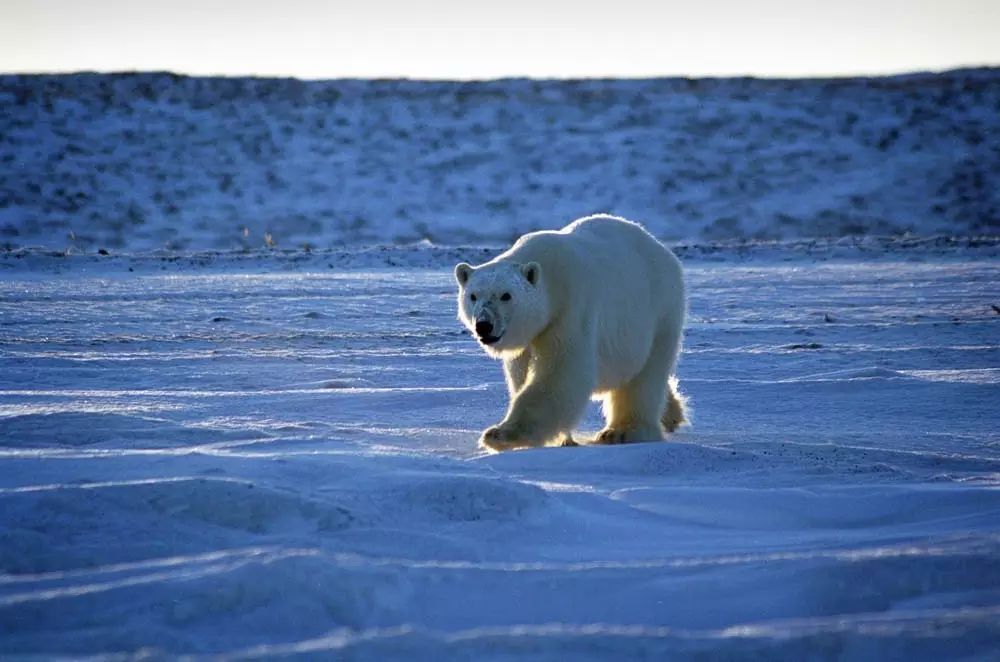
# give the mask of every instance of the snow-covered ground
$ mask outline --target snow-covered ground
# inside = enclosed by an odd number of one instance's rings
[[[584,214],[610,212],[643,221],[657,237],[672,240],[780,239],[858,235],[1000,235],[1000,68],[893,77],[817,80],[689,79],[553,81],[514,80],[468,83],[404,81],[320,81],[187,78],[168,74],[0,76],[0,247],[127,251],[167,248],[190,250],[277,247],[293,248],[421,241],[499,245],[528,230],[555,227]]]
[[[201,655],[226,658],[447,659],[985,659],[1000,647],[1000,69],[983,69],[876,79],[418,82],[197,79],[164,74],[0,76],[0,657]],[[679,377],[695,408],[695,424],[666,443],[534,450],[487,456],[475,447],[479,431],[500,419],[507,401],[500,366],[486,357],[455,321],[452,265],[487,260],[516,235],[601,210],[633,217],[674,248],[687,267],[692,311]],[[601,424],[595,407],[585,424],[591,432]]]
[[[368,251],[124,256],[0,253],[0,656],[189,653],[235,658],[438,659],[987,659],[1000,647],[1000,264],[995,243],[901,242],[892,246],[872,242],[682,249],[690,284],[691,316],[679,377],[695,408],[695,425],[666,443],[534,450],[486,456],[474,446],[479,430],[499,420],[506,401],[500,366],[486,358],[455,321],[451,265],[488,249],[391,248]],[[585,427],[600,425],[594,410]]]

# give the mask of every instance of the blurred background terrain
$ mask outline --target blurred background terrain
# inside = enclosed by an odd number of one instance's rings
[[[702,241],[778,239],[859,235],[973,236],[1000,233],[1000,68],[981,68],[887,77],[771,80],[750,78],[445,81],[190,77],[166,73],[27,75],[0,75],[0,247],[131,251],[326,247],[417,242],[502,245],[529,230],[558,227],[586,213],[608,212],[640,220],[661,239]]]

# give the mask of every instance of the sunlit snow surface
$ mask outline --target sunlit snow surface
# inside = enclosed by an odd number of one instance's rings
[[[500,419],[507,400],[499,364],[488,359],[455,321],[450,257],[390,268],[384,258],[336,264],[316,255],[301,259],[210,256],[196,260],[4,256],[0,282],[0,647],[2,655],[193,654],[240,658],[294,656],[351,659],[684,659],[697,657],[983,659],[1000,647],[1000,313],[1000,261],[945,253],[818,261],[799,254],[757,259],[686,260],[692,308],[679,380],[695,406],[695,424],[666,443],[611,447],[555,448],[485,456],[475,446],[479,431]],[[592,432],[601,424],[595,404],[583,427]]]

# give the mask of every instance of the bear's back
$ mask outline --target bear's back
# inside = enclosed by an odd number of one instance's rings
[[[557,231],[542,231],[525,235],[501,258],[523,263],[534,261],[540,263],[552,289],[551,295],[555,301],[586,300],[588,309],[595,303],[608,314],[621,314],[624,307],[638,307],[650,310],[660,309],[664,299],[683,299],[683,283],[680,263],[671,252],[638,224],[609,215],[599,215],[580,219]]]
[[[606,215],[594,215],[577,220],[543,240],[560,248],[571,255],[570,259],[592,273],[602,274],[613,281],[619,280],[612,275],[612,271],[634,287],[641,280],[659,283],[662,275],[672,281],[680,275],[680,266],[674,255],[639,224],[617,217]]]

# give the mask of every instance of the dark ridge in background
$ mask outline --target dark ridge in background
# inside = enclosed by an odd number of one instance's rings
[[[1000,69],[968,69],[942,73],[863,78],[769,80],[749,78],[446,81],[202,78],[163,73],[4,75],[0,85],[0,246],[123,250],[326,247],[378,243],[498,244],[532,229],[557,227],[580,215],[605,211],[641,220],[662,239],[703,241],[882,235],[987,235],[1000,233]]]

